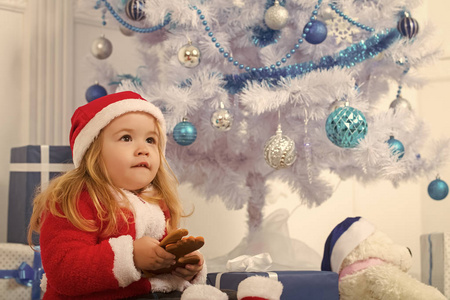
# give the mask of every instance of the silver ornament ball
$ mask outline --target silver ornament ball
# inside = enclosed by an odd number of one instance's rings
[[[264,157],[267,164],[271,167],[278,170],[284,168],[291,166],[296,160],[297,154],[294,141],[288,137],[282,134],[280,125],[278,125],[278,129],[275,135],[269,138],[266,143],[264,147]]]
[[[345,107],[347,102],[348,105],[348,102],[341,100],[336,100],[334,101],[330,104],[329,108],[331,112],[341,107]]]
[[[404,110],[402,109],[413,110],[409,101],[401,97],[397,97],[390,105],[390,108],[394,109],[394,113],[395,112],[398,110]]]
[[[134,35],[134,31],[130,29],[126,28],[127,27],[120,25],[122,26],[119,26],[120,31],[123,35],[128,36],[132,36]]]
[[[221,108],[214,112],[211,117],[211,125],[216,129],[220,131],[226,131],[230,130],[233,122],[233,117],[229,110]]]
[[[111,54],[113,49],[112,43],[106,38],[103,36],[94,40],[91,46],[91,51],[92,55],[98,59],[104,59],[108,58]]]
[[[266,12],[264,16],[264,19],[265,23],[270,29],[275,30],[279,30],[283,28],[286,24],[288,20],[289,16],[289,14],[288,10],[284,7],[280,5],[278,1],[275,1],[274,5],[269,8]]]
[[[336,16],[334,11],[332,10],[330,6],[326,5],[328,6],[322,8],[319,13],[320,19],[324,21],[333,19]]]
[[[182,46],[178,52],[178,59],[181,64],[185,67],[190,68],[196,67],[200,63],[201,55],[200,50],[196,47],[190,44],[185,44],[187,45]]]

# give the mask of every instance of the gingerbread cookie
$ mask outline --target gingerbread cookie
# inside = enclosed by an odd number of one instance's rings
[[[181,239],[175,243],[170,244],[165,247],[166,251],[175,255],[177,259],[186,255],[187,254],[199,249],[204,245],[204,241],[203,237],[197,237],[189,236],[191,237]]]
[[[161,241],[159,245],[163,248],[164,248],[169,244],[175,243],[180,240],[189,233],[187,229],[178,229],[171,232]]]
[[[200,261],[200,257],[197,255],[192,255],[185,258],[185,255],[197,250],[201,248],[204,244],[204,237],[195,237],[191,236],[186,238],[182,238],[188,234],[188,230],[184,229],[177,229],[168,234],[160,243],[160,246],[170,253],[174,254],[176,257],[176,264],[170,267],[157,270],[153,270],[143,271],[144,276],[148,278],[160,274],[169,273],[179,267],[184,267],[188,264],[198,264]]]

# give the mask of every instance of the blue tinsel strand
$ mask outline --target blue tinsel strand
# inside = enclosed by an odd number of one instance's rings
[[[375,35],[364,41],[354,44],[343,50],[333,56],[324,56],[317,62],[310,61],[287,66],[275,69],[254,68],[249,72],[238,74],[227,74],[223,77],[226,83],[224,87],[230,94],[236,94],[246,87],[248,81],[262,82],[264,80],[275,86],[280,79],[286,77],[293,78],[304,75],[314,70],[327,70],[335,67],[350,68],[368,59],[372,58],[392,45],[397,40],[402,37],[396,29],[388,29],[385,34],[381,33]]]

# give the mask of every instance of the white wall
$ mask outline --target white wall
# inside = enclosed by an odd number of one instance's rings
[[[0,30],[3,45],[0,49],[0,85],[4,95],[0,100],[1,105],[0,116],[2,122],[0,156],[0,242],[6,241],[7,196],[9,151],[11,147],[33,143],[67,144],[70,115],[77,106],[85,103],[84,92],[96,79],[92,70],[92,58],[89,52],[92,41],[103,33],[112,41],[114,48],[112,56],[101,64],[111,64],[121,73],[135,74],[140,62],[135,50],[136,40],[120,33],[111,17],[106,28],[100,26],[100,13],[95,11],[89,16],[74,13],[68,5],[71,1],[40,0],[38,4],[47,3],[39,9],[31,9],[38,2],[0,0]],[[323,174],[335,183],[336,190],[332,198],[320,207],[314,208],[298,207],[299,199],[287,191],[283,185],[276,182],[271,184],[272,191],[264,212],[266,216],[280,207],[292,212],[288,224],[291,236],[306,243],[321,255],[325,239],[334,226],[348,216],[363,215],[401,244],[409,246],[415,255],[412,273],[417,278],[420,272],[419,237],[421,233],[433,231],[446,231],[450,224],[446,214],[450,205],[450,198],[440,202],[433,201],[427,196],[426,187],[432,178],[426,178],[419,182],[404,184],[395,190],[390,183],[380,182],[364,186],[352,180],[341,182],[328,174]],[[209,202],[186,185],[181,185],[180,193],[188,211],[194,205],[194,214],[183,223],[190,229],[191,234],[205,236],[206,242],[203,252],[208,259],[225,254],[234,248],[246,234],[246,210],[227,211],[221,201]],[[435,69],[427,70],[423,73],[432,78],[432,83],[418,93],[406,90],[403,95],[412,103],[414,110],[425,118],[434,137],[448,136],[447,130],[450,120],[447,115],[450,105],[446,99],[447,91],[444,86],[449,79],[449,60],[439,63]],[[36,58],[31,51],[35,45],[46,45],[62,56],[60,62],[65,68],[56,68],[55,74],[47,74],[46,80],[38,82],[30,77],[42,68],[32,57]],[[50,23],[46,23],[41,31],[29,29],[38,22],[55,3],[60,3],[53,15],[64,14],[63,34],[49,29]],[[439,1],[441,3],[426,3],[424,13],[442,28],[448,28],[448,19],[444,13],[450,9],[450,3]],[[60,119],[47,120],[48,114],[31,111],[30,107],[44,105],[48,111],[53,103],[59,109]],[[62,91],[55,90],[52,83],[58,75],[64,77]],[[439,169],[440,177],[450,183],[450,168]],[[39,82],[48,88],[37,92],[41,103],[32,99],[33,91],[39,88]],[[59,133],[49,132],[49,127],[60,122],[59,126],[63,130]],[[394,99],[396,92],[392,90],[392,99],[386,99],[386,106]],[[45,58],[48,50],[38,55]],[[33,18],[25,17],[25,13],[32,14]],[[42,30],[48,33],[42,36]],[[35,136],[33,130],[39,131]]]
[[[23,126],[20,120],[22,113],[21,103],[23,102],[23,89],[22,80],[24,72],[23,54],[24,34],[24,22],[25,6],[20,4],[14,5],[5,5],[0,2],[0,35],[2,39],[2,45],[0,49],[0,89],[2,93],[0,100],[0,118],[1,122],[0,139],[1,139],[0,148],[0,241],[6,241],[7,212],[9,180],[9,160],[11,147],[25,143],[26,141],[23,137]]]
[[[443,57],[438,63],[422,71],[429,81],[425,87],[418,92],[420,114],[426,121],[426,123],[430,130],[430,138],[437,139],[446,138],[450,138],[450,120],[449,116],[450,112],[450,99],[449,95],[450,79],[450,38],[448,32],[450,25],[450,20],[447,13],[450,7],[449,1],[425,1],[425,7],[429,16],[436,25],[437,32],[442,41],[444,53]],[[425,233],[450,231],[450,220],[449,216],[450,208],[450,196],[441,201],[434,201],[429,197],[425,188],[421,189],[422,209],[422,217],[423,223],[422,232]],[[448,161],[446,165],[435,172],[440,174],[440,178],[450,184],[450,166]],[[423,179],[421,185],[425,187],[434,179],[436,174]]]

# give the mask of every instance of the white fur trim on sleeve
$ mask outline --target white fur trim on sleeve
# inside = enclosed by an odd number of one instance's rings
[[[207,275],[207,267],[205,262],[202,269],[190,282],[193,284],[204,284],[206,283]]]
[[[141,272],[137,270],[134,264],[133,255],[133,238],[129,235],[126,235],[115,238],[108,239],[114,254],[114,262],[113,271],[114,275],[118,282],[120,287],[125,287],[141,278]]]

